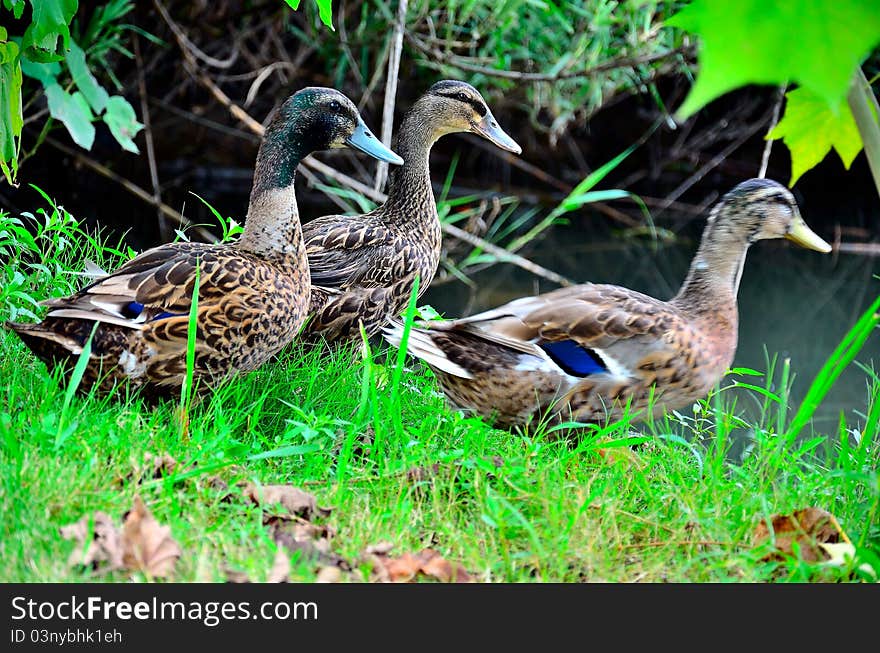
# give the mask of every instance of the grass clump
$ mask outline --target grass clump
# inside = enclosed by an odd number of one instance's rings
[[[400,553],[430,548],[463,565],[478,580],[497,582],[542,581],[682,582],[753,581],[873,581],[880,566],[880,477],[877,469],[880,377],[865,366],[866,389],[856,412],[841,416],[836,432],[818,433],[787,400],[788,366],[768,365],[768,374],[734,369],[720,390],[683,412],[641,425],[630,415],[615,424],[582,429],[576,442],[539,423],[516,433],[491,428],[480,420],[448,409],[429,370],[391,350],[355,346],[328,352],[295,344],[256,372],[229,380],[186,411],[186,429],[177,401],[150,407],[135,395],[67,397],[61,384],[9,330],[0,330],[0,513],[5,530],[0,545],[4,581],[94,581],[93,569],[68,560],[75,545],[61,537],[58,528],[99,510],[119,518],[138,495],[183,549],[171,581],[224,581],[230,568],[266,580],[278,550],[290,557],[292,581],[314,581],[322,563],[307,551],[282,549],[267,524],[273,511],[248,499],[240,487],[290,484],[304,489],[333,512],[316,520],[336,531],[329,548],[365,578],[371,573],[366,548],[386,540]],[[36,319],[40,311],[34,300],[79,288],[82,260],[91,259],[112,267],[127,256],[89,236],[61,208],[39,213],[38,237],[22,236],[23,222],[0,215],[0,244],[6,256],[0,318]],[[772,556],[770,544],[755,546],[752,538],[759,520],[813,506],[834,514],[857,555],[847,564],[831,565],[801,555]],[[820,392],[844,355],[857,360],[858,351],[842,347],[812,385]],[[876,303],[849,335],[852,342],[876,325]],[[107,581],[150,580],[144,573],[116,571],[96,577]],[[147,455],[169,457],[177,463],[158,474]],[[760,411],[742,410],[753,402]]]

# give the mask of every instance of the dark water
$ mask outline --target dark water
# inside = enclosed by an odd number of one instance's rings
[[[780,362],[787,358],[795,375],[791,395],[799,403],[813,378],[850,327],[880,293],[880,258],[847,254],[825,254],[804,250],[783,241],[762,241],[750,249],[741,283],[738,302],[740,314],[739,345],[733,366],[750,368],[763,372],[768,369],[766,354],[777,355]],[[588,241],[589,235],[572,227],[557,227],[523,255],[540,264],[578,282],[613,283],[666,300],[675,294],[684,278],[696,247],[697,241],[664,246],[621,240]],[[421,300],[447,316],[469,315],[525,295],[548,291],[559,287],[510,264],[499,264],[473,275],[473,289],[458,281],[433,285]],[[857,415],[866,411],[869,389],[865,372],[852,365],[841,376],[816,415],[817,424],[832,429],[842,410],[851,426],[864,420]],[[856,360],[876,370],[880,369],[880,331],[875,331]]]

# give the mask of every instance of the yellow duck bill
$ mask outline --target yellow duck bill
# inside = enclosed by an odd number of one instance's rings
[[[352,134],[345,140],[346,144],[367,154],[381,161],[397,165],[403,165],[403,159],[380,142],[361,120]]]
[[[791,227],[785,237],[787,239],[805,248],[825,253],[830,252],[832,248],[830,244],[813,232],[801,218],[797,217],[792,222]]]

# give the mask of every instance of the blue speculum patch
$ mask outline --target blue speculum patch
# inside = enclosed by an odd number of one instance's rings
[[[143,311],[145,306],[137,301],[133,301],[128,304],[124,310],[124,314],[131,319],[137,318]],[[148,321],[153,321],[186,314],[182,313],[178,314],[167,312],[162,312],[152,318]]]
[[[554,342],[546,342],[539,345],[558,366],[569,375],[576,376],[586,376],[607,371],[607,368],[596,354],[590,350],[571,340],[565,340]]]

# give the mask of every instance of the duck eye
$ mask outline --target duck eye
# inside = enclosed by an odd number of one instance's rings
[[[467,102],[468,98],[466,94],[462,92],[457,92],[456,97],[457,99],[463,102]]]
[[[333,99],[335,100],[331,100],[329,104],[329,108],[334,111],[339,111],[343,108],[342,107],[341,103],[337,100]]]

